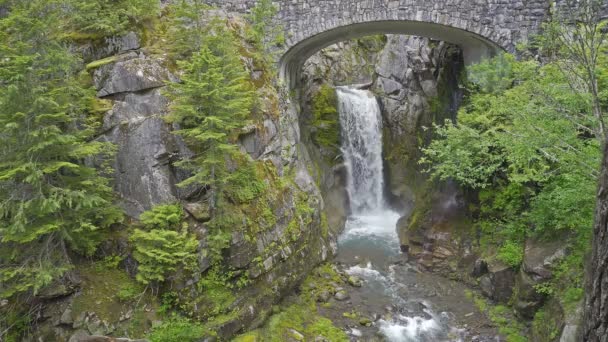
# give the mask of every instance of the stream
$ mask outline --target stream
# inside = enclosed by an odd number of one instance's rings
[[[380,109],[372,92],[345,87],[338,87],[340,121],[342,129],[342,151],[347,171],[347,189],[351,205],[351,214],[346,223],[345,229],[338,241],[339,248],[336,262],[345,272],[362,280],[364,285],[350,291],[350,299],[331,308],[326,308],[324,314],[331,317],[333,321],[343,324],[353,341],[387,341],[391,342],[428,341],[498,341],[493,327],[477,309],[465,293],[467,289],[464,285],[430,274],[421,273],[400,254],[396,223],[402,215],[390,209],[384,199],[384,186],[382,148],[382,125]],[[341,313],[354,310],[364,317],[370,317],[371,325],[349,326]]]

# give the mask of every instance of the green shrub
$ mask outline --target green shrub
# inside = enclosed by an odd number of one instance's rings
[[[150,210],[145,212],[140,215],[140,222],[148,229],[158,229],[165,230],[170,229],[174,230],[179,228],[179,224],[182,222],[183,212],[181,205],[177,204],[171,204],[167,205],[159,205],[154,207]]]
[[[120,288],[117,293],[117,297],[120,301],[125,302],[131,301],[132,300],[138,297],[143,294],[143,289],[135,284],[130,284],[130,283]]]
[[[498,259],[513,267],[516,267],[520,265],[523,259],[523,254],[524,250],[522,245],[518,243],[510,241],[508,241],[499,248],[497,256]]]
[[[198,242],[194,235],[188,233],[187,226],[181,227],[182,208],[177,204],[158,206],[149,211],[143,213],[140,217],[143,224],[147,230],[135,229],[129,239],[134,245],[133,257],[138,261],[138,272],[135,279],[144,284],[163,282],[169,274],[179,269],[191,271],[197,267],[197,254]]]

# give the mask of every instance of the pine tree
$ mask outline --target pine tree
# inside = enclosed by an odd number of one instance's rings
[[[65,32],[68,37],[79,39],[92,39],[125,33],[129,30],[133,30],[136,26],[141,24],[145,20],[155,17],[159,12],[159,0],[153,0],[61,0],[62,6],[66,11],[66,15],[63,19],[69,31]]]
[[[193,52],[199,51],[203,44],[204,39],[207,34],[210,27],[206,21],[204,13],[211,8],[204,0],[177,0],[168,7],[168,25],[165,39],[171,42],[169,46],[171,54],[178,59],[190,57]]]
[[[135,247],[133,255],[138,262],[138,271],[136,279],[143,284],[157,284],[165,280],[168,275],[179,268],[192,271],[197,266],[197,256],[196,252],[198,245],[196,238],[187,232],[187,224],[183,227],[182,222],[183,213],[180,204],[174,205],[161,205],[141,214],[140,220],[145,229],[135,229],[130,238]]]
[[[121,212],[111,204],[113,195],[106,178],[100,176],[95,168],[86,165],[85,161],[99,156],[108,149],[108,145],[91,140],[93,131],[86,118],[87,108],[95,93],[89,86],[84,86],[77,72],[83,65],[59,38],[62,34],[56,22],[60,22],[62,1],[29,0],[11,2],[9,16],[0,19],[0,133],[0,246],[0,298],[8,297],[21,292],[39,290],[70,268],[69,250],[91,255],[99,242],[104,229],[121,220]]]
[[[192,171],[193,175],[181,183],[180,187],[195,184],[206,186],[210,189],[210,206],[213,210],[219,190],[228,177],[226,162],[228,158],[238,152],[234,134],[237,129],[244,126],[253,102],[253,95],[248,75],[240,58],[234,38],[229,30],[221,22],[215,21],[210,30],[211,34],[203,38],[200,50],[193,54],[190,60],[177,63],[184,72],[180,82],[170,86],[171,110],[168,120],[182,127],[176,133],[184,137],[196,154],[190,158],[182,161],[177,165]]]

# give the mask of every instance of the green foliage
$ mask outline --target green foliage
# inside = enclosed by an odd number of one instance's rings
[[[528,340],[523,333],[525,327],[517,321],[508,307],[501,305],[494,306],[489,303],[483,298],[472,293],[469,291],[465,293],[468,298],[472,298],[479,311],[487,315],[487,316],[493,323],[497,325],[500,335],[506,338],[506,342],[527,342]]]
[[[323,84],[312,100],[312,125],[315,129],[312,138],[315,143],[320,147],[327,149],[328,154],[327,157],[333,159],[339,153],[340,141],[340,131],[338,109],[338,101],[335,89],[326,84]]]
[[[116,294],[117,298],[121,301],[124,302],[128,302],[133,300],[143,295],[144,290],[139,286],[137,284],[129,283],[119,288],[117,293]]]
[[[194,235],[190,234],[187,229],[187,225],[181,225],[182,212],[180,205],[162,205],[143,213],[140,217],[146,230],[135,229],[129,238],[134,246],[133,256],[138,261],[138,272],[135,279],[146,285],[164,281],[168,275],[180,269],[193,272],[197,265],[197,254],[198,242]]]
[[[423,151],[425,156],[421,162],[426,165],[433,176],[440,179],[452,179],[463,185],[477,190],[479,202],[476,224],[483,234],[481,239],[500,246],[497,257],[513,267],[521,262],[524,242],[527,237],[554,238],[566,236],[570,231],[575,233],[568,243],[580,245],[583,251],[589,248],[578,241],[587,241],[593,220],[594,198],[599,161],[601,156],[598,139],[593,135],[598,124],[589,103],[571,88],[568,78],[555,63],[540,65],[533,61],[516,61],[510,56],[500,56],[472,68],[469,77],[474,83],[469,87],[473,90],[459,114],[459,122],[436,128],[438,138]]]
[[[467,70],[468,74],[468,80],[478,87],[484,93],[498,93],[510,88],[514,81],[515,77],[513,68],[515,60],[514,55],[501,54],[494,58],[493,58],[484,63],[473,65]]]
[[[154,327],[147,337],[152,342],[193,342],[200,341],[206,335],[207,331],[201,324],[194,322],[187,318],[176,315],[174,315],[160,324]]]
[[[231,274],[221,273],[217,267],[214,267],[198,282],[197,287],[198,291],[201,295],[199,305],[204,308],[204,316],[217,316],[217,315],[228,312],[230,306],[236,299],[230,288],[231,288],[230,280]]]
[[[68,251],[91,255],[102,239],[107,228],[122,220],[122,213],[112,204],[113,194],[107,178],[101,177],[95,168],[85,164],[85,160],[102,160],[112,146],[93,139],[96,126],[87,116],[95,95],[94,89],[83,86],[79,73],[82,63],[61,40],[62,28],[57,24],[63,17],[61,1],[32,0],[28,1],[7,1],[11,8],[9,15],[0,19],[0,78],[3,82],[0,91],[0,181],[0,297],[4,298],[30,290],[36,292],[70,268]]]
[[[124,258],[120,256],[116,255],[110,255],[112,256],[108,256],[103,259],[99,261],[95,262],[95,267],[97,271],[101,271],[111,269],[117,269],[120,263]]]
[[[315,300],[317,293],[334,288],[331,283],[338,284],[343,284],[343,281],[330,264],[324,264],[313,271],[307,278],[302,286],[302,291],[296,302],[286,307],[282,308],[281,312],[270,317],[264,327],[251,333],[237,337],[236,341],[260,341],[279,342],[294,339],[293,329],[304,335],[304,341],[314,341],[319,335],[330,341],[348,341],[348,338],[344,331],[333,325],[332,321],[320,315],[317,309]]]
[[[151,210],[143,212],[140,216],[140,222],[149,230],[155,229],[166,230],[176,230],[180,228],[183,216],[183,211],[180,204],[169,204],[167,205],[159,205],[152,208]]]
[[[191,57],[193,53],[197,52],[203,47],[206,36],[214,34],[212,28],[206,24],[205,15],[211,8],[206,4],[204,0],[177,0],[172,2],[167,8],[167,28],[164,38],[170,42],[169,49],[171,55],[174,59],[178,60]]]
[[[248,203],[262,195],[265,191],[267,186],[262,177],[258,174],[254,163],[248,162],[247,161],[232,173],[227,176],[226,184],[224,189],[226,197],[235,203],[239,204]]]
[[[97,38],[121,34],[125,33],[134,26],[142,23],[142,21],[155,17],[159,14],[159,2],[156,0],[98,0],[94,1],[84,0],[65,0],[61,1],[66,7],[67,16],[65,16],[63,21],[67,21],[67,26],[73,31],[68,33],[68,38],[84,39]]]
[[[500,247],[498,251],[497,258],[505,263],[510,266],[515,267],[519,266],[523,260],[524,252],[521,244],[510,241],[508,241]]]
[[[246,34],[247,39],[254,45],[254,58],[266,67],[264,69],[269,69],[274,62],[272,57],[277,57],[271,48],[280,46],[285,44],[285,39],[282,27],[272,23],[278,12],[278,7],[273,4],[272,0],[259,0],[252,9],[248,19],[251,23],[251,27],[247,29]]]
[[[539,342],[544,341],[555,341],[559,336],[561,329],[560,322],[553,317],[545,309],[541,309],[537,311],[532,322],[532,335],[540,339]]]
[[[253,95],[249,81],[249,77],[240,59],[233,33],[220,23],[213,22],[213,35],[205,36],[200,49],[187,61],[178,62],[179,67],[185,72],[181,75],[181,82],[170,85],[168,95],[172,101],[170,107],[169,122],[179,124],[181,128],[176,133],[182,136],[194,152],[194,156],[178,163],[179,166],[191,171],[193,175],[178,185],[185,186],[193,184],[208,186],[211,194],[210,207],[215,208],[219,188],[227,181],[228,173],[226,166],[227,159],[239,154],[238,147],[233,143],[236,130],[245,124],[253,102]]]

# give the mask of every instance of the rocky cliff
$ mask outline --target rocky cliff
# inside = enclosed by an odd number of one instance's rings
[[[320,190],[307,169],[312,162],[301,142],[297,113],[288,96],[275,86],[272,70],[259,68],[247,52],[253,49],[243,38],[243,60],[254,81],[259,102],[251,118],[252,124],[242,128],[237,142],[254,167],[252,182],[259,182],[265,190],[260,198],[253,198],[232,203],[231,210],[244,220],[229,232],[229,243],[222,251],[222,261],[211,270],[208,227],[209,213],[200,188],[176,186],[189,175],[174,164],[192,153],[182,139],[173,133],[177,128],[166,122],[168,102],[164,88],[170,82],[179,82],[180,71],[165,57],[162,41],[144,42],[142,30],[78,46],[88,64],[87,69],[97,90],[101,127],[97,139],[114,143],[117,150],[110,169],[116,192],[127,215],[135,222],[141,213],[161,204],[180,203],[187,215],[184,219],[190,232],[198,237],[198,271],[190,276],[174,274],[160,291],[175,296],[175,300],[184,304],[181,309],[207,322],[208,328],[223,339],[261,323],[280,299],[295,288],[314,266],[327,259],[335,252],[337,231],[329,229]],[[84,260],[68,278],[58,283],[51,292],[39,297],[41,304],[34,337],[46,340],[86,341],[88,335],[141,336],[157,319],[158,297],[147,294],[134,301],[120,297],[120,291],[143,290],[120,269],[124,269],[133,274],[136,267],[128,237],[129,226],[119,227],[98,253],[99,258],[116,255],[120,261],[117,268],[89,267]],[[199,285],[210,277],[210,271],[227,276],[235,290],[222,290],[223,300],[218,302]],[[247,25],[241,17],[223,13],[235,31]]]

